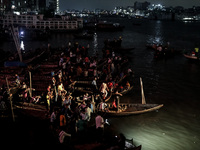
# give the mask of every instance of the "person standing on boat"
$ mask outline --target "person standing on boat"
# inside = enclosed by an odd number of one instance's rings
[[[199,49],[200,48],[196,46],[194,49],[195,51],[195,56],[197,56],[198,58]]]
[[[68,43],[68,49],[69,47],[70,49],[72,44],[70,40]]]
[[[116,90],[115,95],[115,99],[114,97],[115,104],[117,107],[117,111],[119,111],[120,97],[120,96],[124,96],[122,94],[117,91],[119,90]]]
[[[15,81],[16,87],[19,87],[20,85],[20,79],[18,75],[19,74],[15,74]]]
[[[49,112],[50,109],[50,102],[51,96],[51,92],[48,92],[46,96],[46,105],[47,103],[46,107]]]
[[[77,120],[75,125],[75,129],[77,133],[78,138],[81,140],[83,139],[86,133],[87,122],[84,120],[83,119],[81,115],[79,115],[78,120]]]
[[[102,94],[103,99],[105,99],[107,97],[109,89],[108,88],[107,84],[103,82],[101,85],[100,90]]]
[[[57,112],[57,110],[56,112],[54,108],[52,114],[51,112],[50,121],[50,128],[53,129],[56,127],[56,120],[57,116],[56,118]]]
[[[23,102],[27,102],[28,100],[28,88],[25,82],[23,82],[22,87],[23,93],[22,91],[23,96],[22,99],[23,97]]]
[[[104,125],[105,123],[103,118],[100,113],[101,112],[97,112],[98,116],[97,114],[97,117],[95,118],[96,128],[97,133],[96,131],[97,137],[96,135],[97,139],[97,142],[101,142],[103,138],[104,129]]]
[[[94,91],[98,89],[97,84],[97,78],[96,76],[92,82],[92,84],[95,90]]]
[[[128,90],[130,88],[130,84],[129,81],[127,81],[125,86],[125,90]]]
[[[61,94],[64,90],[64,87],[61,81],[60,84],[58,86],[58,95],[61,96]]]
[[[113,103],[112,101],[112,105],[111,109],[116,111],[117,109],[116,99],[114,99]]]
[[[87,113],[85,113],[87,117],[87,121],[90,121],[91,117],[92,110],[91,109],[89,106],[86,106],[85,111]]]
[[[64,113],[64,111],[62,111],[59,117],[60,119],[60,129],[64,130],[66,126],[66,119]]]
[[[106,111],[107,109],[107,105],[104,100],[102,100],[99,105],[99,110],[102,111]]]

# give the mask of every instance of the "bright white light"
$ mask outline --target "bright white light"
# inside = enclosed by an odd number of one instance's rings
[[[23,41],[21,41],[20,48],[22,50],[24,50],[24,45]]]
[[[21,31],[20,34],[23,35],[24,35],[24,31]]]
[[[14,11],[13,13],[17,15],[20,15],[20,12]]]
[[[186,17],[184,18],[182,19],[184,20],[192,20],[194,18]]]
[[[11,9],[15,9],[15,5],[13,5],[12,4]]]

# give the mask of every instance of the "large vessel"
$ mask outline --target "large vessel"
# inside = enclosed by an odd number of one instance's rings
[[[11,25],[14,25],[22,27],[26,27],[24,28],[29,29],[43,30],[47,29],[55,31],[74,31],[79,30],[83,28],[83,19],[79,18],[72,18],[68,16],[61,16],[54,18],[44,18],[44,15],[40,14],[41,15],[32,15],[24,14],[20,15],[12,14],[5,14],[2,19],[2,24],[5,29]]]

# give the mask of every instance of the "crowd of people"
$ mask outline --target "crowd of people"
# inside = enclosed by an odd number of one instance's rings
[[[116,55],[113,51],[107,52],[104,59],[98,60],[97,56],[91,57],[88,56],[88,52],[89,44],[86,48],[76,43],[72,46],[70,41],[67,48],[68,49],[58,54],[58,60],[57,60],[59,71],[57,72],[51,71],[51,77],[48,85],[46,90],[40,95],[36,95],[32,93],[33,88],[28,87],[25,81],[21,81],[19,75],[15,74],[15,86],[20,88],[22,95],[21,101],[31,103],[44,103],[46,107],[50,120],[51,129],[59,130],[60,142],[63,143],[65,136],[70,137],[75,135],[80,138],[84,137],[88,129],[88,127],[93,121],[96,125],[97,141],[101,142],[102,138],[104,125],[106,122],[103,118],[99,112],[107,111],[107,106],[105,101],[109,94],[109,92],[114,92],[118,93],[124,89],[130,88],[130,84],[128,80],[124,85],[118,84],[121,79],[128,75],[128,74],[132,76],[133,72],[130,68],[122,68],[122,64],[127,61],[121,57]],[[91,80],[91,84],[89,86],[91,90],[85,93],[80,102],[80,95],[77,95],[76,88],[76,84],[82,80]],[[13,100],[16,101],[19,99],[19,93],[13,95]],[[116,94],[116,98],[120,98],[121,94]],[[98,113],[96,116],[92,117],[92,113],[94,114],[95,112]],[[113,103],[113,107],[117,108],[116,103]],[[33,85],[34,88],[34,82]]]

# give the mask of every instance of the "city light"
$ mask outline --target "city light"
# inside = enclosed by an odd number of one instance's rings
[[[24,35],[24,31],[22,31],[21,30],[20,35]]]
[[[11,9],[15,9],[16,8],[14,4],[13,6],[12,4]]]

